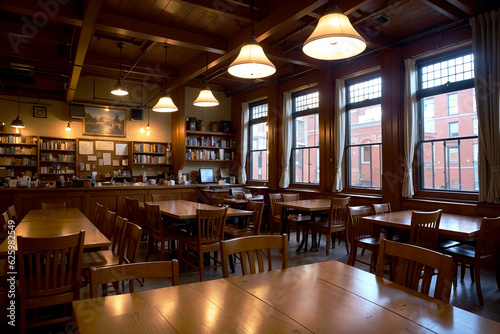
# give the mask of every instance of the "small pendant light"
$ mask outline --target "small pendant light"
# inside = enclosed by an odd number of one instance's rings
[[[20,115],[20,103],[21,105],[20,98],[20,89],[19,87],[18,100],[18,114],[16,118],[11,123],[11,127],[18,128],[25,128],[25,125],[23,121],[21,120]]]
[[[159,100],[152,110],[156,112],[174,112],[178,110],[171,98],[167,92],[167,56],[169,44],[165,43],[161,44],[165,50],[165,76],[164,81],[165,87],[164,94]]]
[[[70,121],[69,120],[66,128],[66,131],[69,131],[67,132],[71,131]]]
[[[123,46],[124,48],[124,44],[125,43],[121,42],[117,44],[117,45],[120,50],[120,68],[119,79],[118,81],[111,92],[111,94],[118,96],[124,96],[128,95],[128,91],[126,87],[123,85],[122,72],[122,62],[121,55]]]
[[[228,69],[228,71],[231,75],[242,78],[256,79],[269,76],[275,73],[276,69],[274,65],[266,56],[262,48],[255,39],[253,25],[253,0],[251,1],[251,34],[250,41],[245,44],[241,49],[239,54],[235,60],[231,64]]]
[[[204,81],[206,88],[202,90],[201,90],[197,98],[193,103],[193,105],[201,107],[209,107],[218,106],[219,104],[218,100],[217,100],[208,86],[208,53],[207,51],[206,68]]]

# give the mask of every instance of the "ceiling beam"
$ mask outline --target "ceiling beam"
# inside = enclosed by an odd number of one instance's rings
[[[473,1],[467,0],[468,1],[462,0],[447,0],[448,2],[461,10],[466,13],[470,16],[474,16],[480,13],[481,11],[481,7],[478,3],[477,1]]]
[[[67,4],[61,4],[57,1],[51,1],[49,6],[49,1],[3,0],[0,3],[0,10],[4,10],[9,12],[27,16],[27,20],[31,23],[33,23],[33,15],[38,13],[40,17],[42,17],[41,13],[47,14],[51,21],[77,26],[82,26],[81,9],[79,5],[80,1],[63,1]]]
[[[241,3],[235,2],[216,1],[210,0],[177,0],[178,2],[183,3],[189,4],[202,9],[214,12],[218,15],[218,19],[222,21],[228,20],[236,20],[249,23],[251,22],[251,10],[247,7],[241,6]],[[259,11],[256,7],[254,10],[255,20],[258,21]]]
[[[66,103],[71,103],[73,99],[87,51],[93,36],[95,25],[103,0],[87,0],[85,4],[83,19],[83,23],[80,32],[74,60],[73,67],[66,96]]]
[[[156,24],[123,17],[108,13],[101,13],[97,21],[96,30],[122,35],[130,36],[143,39],[189,48],[213,53],[222,54],[226,53],[227,49],[227,42],[222,39],[216,38],[206,35],[202,35]]]
[[[451,19],[457,21],[465,18],[465,16],[463,12],[455,6],[444,0],[419,0],[423,3],[442,14]]]

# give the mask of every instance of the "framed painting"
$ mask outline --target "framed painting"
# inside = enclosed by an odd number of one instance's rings
[[[33,106],[33,117],[38,118],[47,118],[47,109],[46,107],[38,106]]]
[[[127,110],[121,109],[115,109],[103,107],[95,107],[85,106],[83,125],[83,135],[109,136],[126,137],[126,122]]]

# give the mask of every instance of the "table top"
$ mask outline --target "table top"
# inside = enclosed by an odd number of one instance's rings
[[[211,205],[204,204],[182,200],[172,200],[170,201],[164,201],[146,202],[149,204],[155,204],[159,205],[162,214],[173,218],[181,220],[188,219],[196,219],[196,210],[199,209],[211,210],[219,208]],[[232,217],[251,216],[253,213],[253,211],[241,210],[240,209],[228,208],[227,213],[227,217]]]
[[[331,203],[331,199],[309,199],[307,200],[300,200],[294,201],[278,202],[274,203],[278,206],[297,210],[313,212],[314,211],[322,211],[329,210]]]
[[[31,210],[26,216],[28,220],[23,219],[15,229],[14,232],[16,237],[16,241],[14,245],[14,250],[17,251],[17,236],[21,235],[25,237],[44,237],[59,236],[78,232],[81,230],[85,230],[84,248],[89,248],[106,247],[110,245],[110,241],[77,209],[73,208],[71,209],[37,210]],[[7,254],[8,248],[8,238],[0,246],[0,256]],[[50,220],[49,216],[55,217]],[[36,217],[40,217],[37,221]]]
[[[439,233],[440,237],[456,240],[465,240],[473,238],[477,236],[481,225],[482,217],[461,215],[442,213],[440,224]],[[362,217],[368,221],[383,226],[393,227],[401,229],[410,229],[412,210],[408,210],[404,211],[398,211],[372,216]]]
[[[365,332],[374,333],[408,332],[429,333],[487,333],[500,332],[500,323],[482,317],[434,299],[430,297],[377,277],[372,274],[336,261],[329,261],[264,273],[203,282],[151,290],[142,292],[83,300],[73,302],[73,314],[81,333],[171,333],[183,333],[248,332],[257,333],[278,332],[331,333],[333,328],[338,332],[361,333]]]

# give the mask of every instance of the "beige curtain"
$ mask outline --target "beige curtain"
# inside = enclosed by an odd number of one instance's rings
[[[345,145],[346,121],[346,100],[345,83],[343,79],[336,79],[335,84],[335,125],[334,129],[335,149],[335,177],[332,192],[339,192],[343,190],[343,175],[342,170]]]
[[[413,180],[413,172],[412,168],[414,153],[414,149],[416,144],[417,128],[417,100],[416,96],[417,88],[417,76],[415,60],[411,59],[405,59],[405,79],[404,102],[404,169],[405,167],[402,191],[402,197],[410,197],[414,195]]]
[[[283,145],[282,165],[282,169],[281,178],[279,184],[279,188],[288,188],[290,181],[290,158],[292,147],[293,132],[292,105],[292,100],[291,93],[285,91],[284,95],[283,108],[283,116],[282,129],[281,133]]]
[[[479,194],[479,202],[500,203],[500,118],[499,114],[500,92],[500,11],[497,10],[471,18],[474,61],[474,69],[478,126],[478,138]]]
[[[242,125],[241,123],[242,135],[241,154],[240,167],[238,173],[238,182],[241,184],[245,184],[247,180],[246,171],[246,163],[248,151],[249,124],[249,104],[245,102],[242,105]]]

